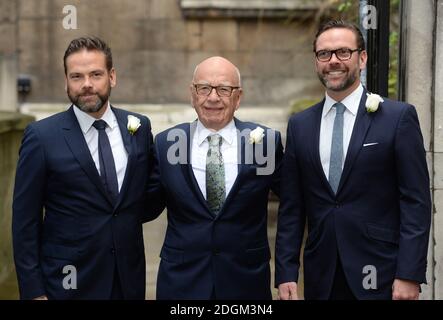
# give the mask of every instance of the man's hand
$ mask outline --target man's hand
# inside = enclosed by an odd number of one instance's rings
[[[395,300],[418,300],[419,296],[419,290],[420,286],[418,282],[408,280],[396,279],[395,278],[392,288],[392,299]]]
[[[41,296],[40,296],[33,299],[31,300],[48,300],[47,296],[45,295]]]
[[[283,283],[278,286],[278,300],[299,300],[297,290],[297,283],[295,282],[285,282],[287,283]]]

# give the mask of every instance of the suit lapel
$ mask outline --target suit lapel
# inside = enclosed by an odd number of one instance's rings
[[[113,202],[106,191],[100,177],[87,145],[79,124],[76,117],[72,105],[71,108],[65,112],[65,117],[62,126],[64,137],[66,142],[74,156],[77,160],[90,179],[102,193],[111,205]]]
[[[237,130],[237,152],[240,152],[240,154],[237,154],[238,164],[238,171],[237,176],[230,191],[226,196],[227,196],[225,201],[220,212],[217,217],[221,215],[237,193],[240,187],[245,173],[248,169],[248,164],[246,164],[246,152],[245,137],[242,138],[241,132],[244,130],[249,129],[244,123],[236,118],[234,118],[235,126]],[[255,151],[252,145],[252,155],[254,158]]]
[[[196,130],[197,122],[195,121],[185,126],[185,132],[187,144],[187,158],[186,163],[180,164],[183,175],[190,188],[194,192],[195,197],[208,212],[213,216],[214,216],[208,206],[207,202],[202,193],[199,186],[194,174],[192,167],[191,157],[192,149],[192,142],[194,134]]]
[[[115,115],[118,123],[123,142],[128,155],[127,167],[126,167],[124,179],[120,190],[118,199],[116,205],[117,208],[121,203],[130,183],[131,178],[132,178],[136,160],[136,149],[137,151],[136,137],[131,135],[128,131],[126,126],[127,122],[127,113],[115,108],[111,106],[111,108]]]
[[[361,149],[368,130],[370,126],[372,121],[373,115],[367,113],[365,107],[367,97],[366,95],[367,91],[363,89],[363,93],[360,102],[357,116],[352,133],[350,142],[345,160],[344,166],[338,189],[337,190],[337,195],[340,191],[340,190],[345,183],[349,175],[356,158]]]

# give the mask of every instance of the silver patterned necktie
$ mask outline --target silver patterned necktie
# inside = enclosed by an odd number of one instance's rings
[[[225,200],[225,176],[224,165],[221,151],[222,137],[217,134],[208,136],[209,148],[207,153],[206,166],[206,190],[207,202],[210,209],[216,216],[221,209]]]
[[[345,106],[341,103],[336,103],[332,106],[336,108],[336,113],[334,121],[332,136],[331,152],[330,156],[329,177],[329,182],[332,189],[336,194],[338,188],[342,172],[343,162],[343,132],[344,116]]]

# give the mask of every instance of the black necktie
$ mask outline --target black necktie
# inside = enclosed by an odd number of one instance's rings
[[[99,134],[98,139],[99,160],[100,164],[100,175],[104,184],[106,189],[114,202],[116,202],[118,195],[118,183],[115,166],[114,160],[113,156],[112,151],[108,137],[105,131],[106,127],[106,122],[103,120],[96,120],[92,125],[97,129]]]

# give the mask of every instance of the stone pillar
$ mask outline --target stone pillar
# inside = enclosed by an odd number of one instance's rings
[[[435,63],[433,71],[435,76],[434,81],[434,125],[433,130],[434,152],[434,173],[433,177],[434,185],[434,229],[433,235],[435,243],[434,252],[434,261],[435,265],[434,272],[435,283],[434,298],[439,300],[443,300],[443,0],[436,1],[435,53]]]
[[[14,54],[2,54],[0,51],[0,110],[7,111],[17,111],[17,88],[16,84],[17,74],[17,56]]]
[[[23,115],[18,113],[0,111],[0,200],[0,275],[0,300],[7,299],[18,299],[18,288],[13,260],[11,228],[12,214],[12,201],[15,173],[17,163],[19,146],[20,146],[24,129],[34,118],[30,116]]]
[[[0,0],[0,110],[15,111],[17,110],[17,95],[16,82],[18,69],[17,44],[16,39],[18,22],[17,21],[17,11],[18,1],[6,0]]]
[[[404,44],[406,47],[405,80],[405,100],[416,107],[419,117],[420,124],[423,135],[431,181],[431,192],[433,193],[434,207],[439,200],[434,192],[435,182],[435,177],[433,173],[435,162],[439,160],[434,158],[434,143],[433,128],[432,128],[434,112],[433,97],[433,89],[435,70],[433,64],[433,59],[435,16],[435,0],[424,0],[420,1],[410,0],[405,0],[405,15],[403,16],[406,24]],[[429,246],[428,261],[428,270],[427,275],[428,285],[423,287],[422,299],[431,299],[435,298],[435,291],[438,286],[435,281],[436,276],[434,266],[434,260],[443,258],[442,250],[440,248],[440,254],[435,250],[436,238],[439,230],[438,221],[434,221],[432,226]],[[439,224],[443,227],[442,223]]]

